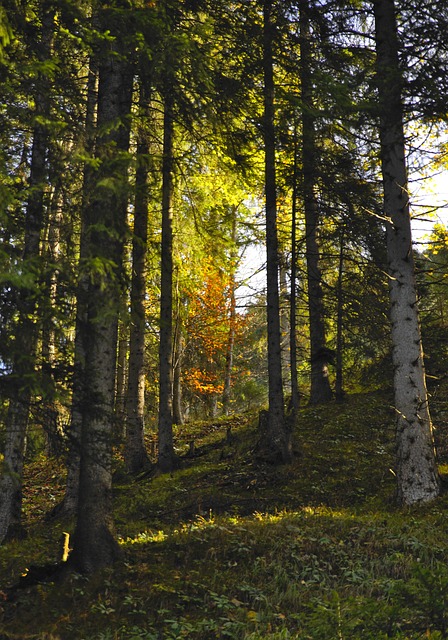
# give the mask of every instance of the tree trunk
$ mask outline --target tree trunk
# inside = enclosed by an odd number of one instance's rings
[[[86,267],[89,271],[88,308],[86,335],[87,343],[85,367],[85,400],[83,405],[79,494],[73,553],[69,559],[75,568],[83,573],[89,573],[113,563],[118,553],[118,546],[113,534],[111,464],[118,320],[121,301],[123,242],[126,232],[127,182],[129,135],[129,119],[132,91],[132,75],[126,57],[127,51],[118,37],[108,44],[109,50],[103,52],[99,67],[97,128],[98,132],[96,155],[100,162],[95,176],[96,188],[87,216],[89,226],[86,230]],[[103,9],[102,30],[112,32],[108,19],[108,9]]]
[[[175,325],[174,338],[174,354],[173,377],[173,423],[181,426],[184,422],[184,419],[182,407],[182,363],[184,346],[183,342],[182,327],[182,319],[180,315],[180,302],[178,299],[178,307]]]
[[[237,215],[237,206],[232,207],[232,247],[230,259],[231,260],[230,287],[229,298],[230,298],[229,321],[229,329],[226,349],[225,368],[224,385],[222,398],[223,410],[225,415],[229,415],[230,404],[232,373],[235,338],[236,308],[236,302],[235,291],[236,289],[235,274],[237,263],[236,235]]]
[[[67,476],[65,494],[60,510],[69,516],[76,513],[78,501],[80,463],[82,420],[85,392],[85,366],[87,346],[86,342],[89,276],[85,268],[81,268],[78,278],[76,297],[76,313],[74,355],[74,368],[72,388],[72,398],[70,414],[70,423],[67,435]],[[86,120],[86,132],[85,149],[88,154],[94,154],[94,132],[97,98],[98,67],[95,60],[91,57],[87,83]],[[91,198],[94,192],[94,177],[92,167],[88,164],[84,165],[82,210],[84,214],[81,223],[80,252],[79,262],[82,267],[87,257],[86,250],[88,221],[85,214],[89,211]]]
[[[120,313],[118,335],[118,345],[116,367],[115,402],[114,419],[114,440],[119,443],[123,443],[125,436],[125,419],[126,414],[125,407],[126,400],[127,378],[128,368],[127,364],[128,352],[128,330],[127,321],[124,316],[127,314],[127,305],[123,304]]]
[[[173,112],[172,97],[168,89],[165,96],[163,154],[162,181],[163,179],[162,210],[161,274],[160,325],[159,364],[159,422],[158,426],[159,442],[158,465],[163,472],[171,471],[175,465],[175,458],[173,440],[173,287],[173,257],[172,252],[173,236],[172,221],[173,213],[172,208],[173,186]]]
[[[42,322],[42,375],[45,387],[42,400],[43,404],[43,425],[46,441],[46,456],[60,456],[63,450],[64,436],[61,425],[59,409],[55,398],[56,385],[54,375],[54,370],[56,355],[54,312],[57,306],[58,288],[58,272],[57,263],[61,254],[60,241],[62,217],[61,189],[59,184],[54,190],[49,207],[48,226],[44,241],[45,253],[45,265],[46,275],[45,290],[46,298],[43,302],[41,311],[43,315]]]
[[[293,423],[294,423],[299,408],[300,398],[297,373],[297,347],[296,330],[297,308],[297,242],[296,238],[297,212],[297,145],[297,128],[294,124],[294,148],[293,171],[292,213],[291,228],[291,262],[290,307],[290,334],[289,338],[290,356],[291,399],[289,409],[290,409]]]
[[[13,364],[11,375],[11,394],[6,422],[3,470],[0,480],[0,543],[6,538],[22,534],[21,516],[23,463],[25,442],[33,384],[35,383],[35,366],[37,342],[36,299],[36,291],[24,288],[17,292],[18,323],[16,329]],[[29,181],[29,194],[25,216],[25,227],[24,248],[22,256],[23,271],[34,279],[36,290],[39,284],[40,272],[40,243],[44,218],[44,194],[47,172],[46,156],[48,145],[48,127],[42,123],[48,121],[50,108],[49,93],[49,80],[43,75],[38,75],[35,96],[35,117]],[[54,10],[44,2],[42,20],[42,36],[37,48],[39,60],[45,62],[51,58]]]
[[[289,462],[292,456],[291,433],[285,419],[282,372],[279,289],[279,267],[277,223],[274,109],[274,88],[272,44],[273,40],[273,26],[271,20],[272,0],[265,0],[263,7],[263,59],[264,81],[264,134],[265,156],[266,239],[267,261],[267,322],[268,344],[268,387],[269,407],[266,436],[270,457],[274,462]]]
[[[336,289],[337,303],[336,332],[336,355],[335,359],[336,363],[335,390],[335,398],[338,403],[344,401],[343,378],[343,309],[344,305],[343,292],[344,247],[344,226],[341,230],[338,270],[337,291]]]
[[[138,132],[136,182],[132,255],[131,300],[131,317],[128,384],[126,406],[126,428],[125,459],[127,470],[131,473],[137,473],[150,465],[144,441],[145,371],[145,311],[147,242],[148,228],[148,165],[149,145],[147,133],[142,126]],[[141,117],[148,117],[151,83],[146,73],[142,72],[139,103]]]
[[[384,214],[387,220],[387,249],[390,290],[394,377],[395,407],[397,419],[397,496],[399,503],[408,505],[430,501],[439,494],[440,484],[436,463],[430,414],[428,404],[416,293],[404,140],[402,98],[401,94],[402,80],[398,56],[398,39],[394,0],[374,0],[375,29],[377,64],[377,81],[379,96],[381,157],[384,193]]]
[[[318,242],[319,213],[316,195],[316,153],[313,96],[313,87],[311,73],[311,56],[309,14],[308,0],[300,0],[300,63],[302,102],[302,162],[306,244],[306,255],[309,309],[311,377],[310,403],[315,404],[329,401],[333,397],[328,376],[328,350],[326,346],[322,285],[322,278],[319,264],[320,260]]]

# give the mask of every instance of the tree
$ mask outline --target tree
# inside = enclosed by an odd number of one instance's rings
[[[140,77],[139,116],[143,121],[139,123],[137,134],[137,162],[135,182],[135,198],[132,252],[132,267],[130,305],[130,339],[128,384],[126,402],[126,425],[125,460],[128,472],[135,473],[147,467],[148,459],[144,443],[145,372],[145,336],[146,322],[145,305],[146,283],[146,262],[148,227],[148,162],[149,150],[148,133],[145,129],[145,121],[148,117],[151,86],[146,67],[147,61],[142,59],[140,66],[141,78]]]
[[[129,130],[133,77],[127,51],[122,21],[126,18],[129,6],[125,3],[117,7],[103,6],[99,15],[100,29],[103,34],[108,34],[99,53],[99,83],[98,88],[96,158],[94,193],[84,214],[86,218],[86,260],[79,266],[89,272],[87,327],[86,332],[87,343],[85,368],[86,384],[82,419],[81,452],[78,509],[74,538],[74,549],[69,561],[81,572],[89,573],[112,563],[118,554],[118,545],[113,535],[111,455],[118,325],[122,282],[123,243],[126,231],[127,187],[126,179],[128,162]]]
[[[163,153],[162,172],[162,222],[160,320],[159,371],[159,446],[158,465],[163,472],[171,471],[175,464],[175,458],[173,440],[173,291],[173,231],[172,227],[173,213],[172,201],[173,197],[173,139],[174,129],[172,96],[170,92],[171,88],[168,85],[164,97]]]
[[[403,122],[402,89],[403,80],[399,64],[397,26],[394,0],[374,0],[375,34],[377,62],[377,81],[379,101],[381,160],[384,194],[384,214],[386,219],[393,353],[395,406],[397,418],[397,498],[400,503],[408,505],[430,501],[439,494],[440,484],[436,464],[425,377],[416,292],[410,218]]]
[[[280,322],[279,280],[279,260],[277,228],[277,199],[275,153],[274,101],[273,40],[274,33],[273,14],[273,5],[271,0],[263,0],[263,42],[264,108],[263,127],[265,162],[265,206],[266,228],[267,272],[267,309],[269,406],[266,435],[271,458],[279,462],[289,462],[292,457],[291,433],[285,418],[282,370]]]
[[[309,5],[307,0],[300,0],[300,69],[302,112],[302,183],[305,220],[307,274],[310,336],[311,383],[310,402],[315,404],[331,400],[332,394],[328,376],[328,357],[329,351],[326,345],[321,272],[319,264],[318,228],[319,224],[319,210],[316,195],[316,177],[317,154],[315,139],[315,123],[313,93],[313,82],[311,72],[311,63],[312,55],[310,41]]]

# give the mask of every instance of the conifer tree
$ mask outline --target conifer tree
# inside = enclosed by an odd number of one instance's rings
[[[99,52],[99,79],[96,129],[97,133],[95,155],[98,161],[94,176],[94,192],[85,212],[86,256],[80,267],[89,273],[85,371],[86,381],[82,415],[81,452],[78,507],[74,539],[74,550],[69,559],[75,568],[84,573],[90,573],[113,562],[119,550],[113,534],[111,456],[119,309],[121,300],[123,244],[126,233],[127,181],[129,130],[133,77],[127,49],[123,20],[128,16],[129,6],[125,1],[119,7],[106,5],[99,11],[100,32],[109,34]]]
[[[279,277],[279,255],[277,229],[277,201],[274,112],[274,85],[273,40],[274,29],[273,16],[273,4],[271,0],[263,0],[263,36],[264,114],[263,123],[265,166],[265,189],[267,272],[267,319],[269,395],[269,408],[266,429],[267,443],[272,459],[278,462],[290,462],[292,455],[291,432],[285,418],[284,395],[283,391],[280,322]]]
[[[436,463],[425,376],[416,291],[409,206],[409,198],[403,125],[402,87],[403,81],[399,63],[396,11],[394,0],[373,0],[377,64],[377,80],[379,99],[381,158],[384,194],[384,215],[387,221],[387,253],[389,273],[394,376],[395,408],[397,419],[397,498],[400,503],[408,505],[430,501],[438,495],[440,486]]]

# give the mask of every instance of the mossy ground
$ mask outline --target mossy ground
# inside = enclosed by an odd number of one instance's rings
[[[330,640],[358,638],[362,640],[448,638],[448,499],[444,494],[430,506],[399,510],[394,504],[394,416],[387,392],[349,396],[345,404],[302,408],[294,435],[298,455],[291,466],[270,467],[256,459],[253,452],[258,436],[255,414],[185,426],[176,432],[176,445],[182,460],[181,468],[170,475],[149,475],[131,479],[124,474],[122,462],[117,454],[115,480],[115,520],[124,558],[111,569],[88,580],[75,574],[63,583],[42,585],[18,591],[13,602],[3,601],[0,640],[42,639],[65,640],[151,640],[232,638],[249,640],[298,638]],[[70,531],[74,523],[43,519],[45,514],[63,495],[63,470],[60,463],[39,458],[26,467],[25,519],[31,535],[24,541],[5,544],[0,550],[1,590],[16,582],[26,566],[56,559],[58,538],[63,530]],[[448,469],[448,403],[444,401],[447,389],[439,388],[432,401],[442,473]],[[188,454],[191,440],[195,440],[194,454]]]

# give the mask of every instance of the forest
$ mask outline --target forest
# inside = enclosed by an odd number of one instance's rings
[[[45,639],[150,640],[190,638],[362,640],[448,638],[448,542],[446,538],[448,453],[448,230],[443,223],[447,204],[439,197],[421,197],[448,166],[448,2],[434,0],[2,0],[0,20],[0,640]],[[412,232],[418,220],[428,227],[425,235]]]

